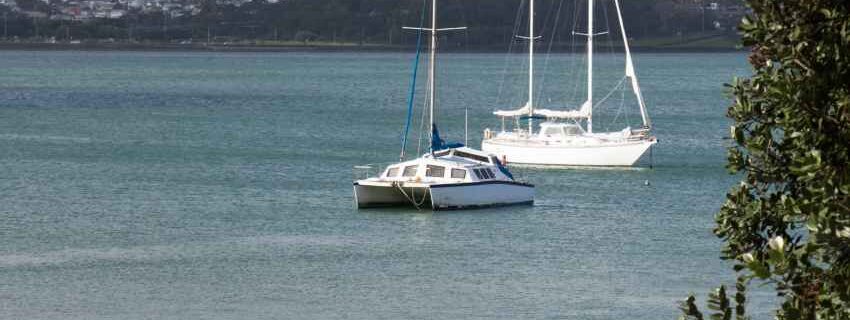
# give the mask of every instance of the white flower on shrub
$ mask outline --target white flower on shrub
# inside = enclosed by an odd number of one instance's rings
[[[785,241],[783,237],[781,236],[777,236],[769,240],[768,244],[770,248],[776,251],[784,251]]]

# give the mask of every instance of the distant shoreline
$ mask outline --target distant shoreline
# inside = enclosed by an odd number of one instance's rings
[[[26,50],[39,51],[187,51],[210,52],[409,52],[416,47],[403,45],[357,44],[311,43],[276,45],[226,44],[186,44],[164,43],[112,43],[92,42],[72,43],[0,42],[0,51]],[[731,46],[698,46],[680,45],[648,46],[634,45],[631,49],[635,52],[684,53],[723,52],[744,52],[747,50]],[[508,49],[504,46],[471,46],[467,47],[457,46],[444,46],[440,49],[445,52],[462,53],[503,53]],[[571,53],[574,48],[563,46],[552,47],[552,52],[561,53]],[[622,51],[622,47],[614,47],[614,51]]]

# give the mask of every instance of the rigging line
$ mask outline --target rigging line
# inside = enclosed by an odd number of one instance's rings
[[[417,33],[417,45],[412,77],[409,91],[408,104],[408,108],[404,132],[402,140],[402,145],[401,149],[400,160],[404,159],[408,136],[412,119],[415,94],[417,78],[420,60],[423,29],[425,18],[425,13],[427,4],[427,0],[423,0],[422,12],[420,18],[419,29]]]
[[[626,110],[625,101],[626,90],[626,86],[624,85],[621,89],[621,108],[623,112],[627,127],[631,127],[629,113],[628,115],[628,110]]]
[[[418,139],[417,152],[417,156],[422,155],[422,148],[423,136],[426,132],[425,125],[426,127],[426,117],[428,113],[428,105],[429,99],[423,99],[421,111],[420,127],[419,132]],[[426,86],[425,91],[426,96],[430,96],[431,89],[430,86]],[[430,61],[426,62],[430,64]]]
[[[622,114],[628,127],[629,123],[629,118],[626,112],[625,107],[625,87],[623,84],[627,77],[625,77],[619,81],[619,82],[612,90],[603,100],[604,100],[611,96],[618,88],[621,92],[620,106],[614,119],[611,124],[613,126]],[[609,52],[613,57],[615,50],[613,41],[614,37],[609,32],[609,36],[606,37],[608,45]],[[608,5],[603,5],[603,10],[606,28],[611,31],[609,16],[608,15]]]
[[[612,36],[608,11],[608,3],[602,3],[601,7],[602,7],[604,21],[605,21],[605,30],[606,35],[605,35],[608,52],[610,57],[614,57],[614,45],[613,41],[614,37]],[[615,91],[621,87],[620,83],[622,83],[622,81],[616,85],[618,86],[613,87],[612,90],[608,96],[606,96],[606,99]],[[619,117],[620,110],[618,110],[618,115]],[[608,125],[613,126],[612,123]],[[609,127],[605,129],[610,129]]]
[[[621,101],[622,105],[623,103],[624,113],[626,116],[625,120],[628,127],[631,127],[631,122],[630,124],[631,118],[628,109],[626,109],[626,105],[625,98],[627,89],[625,84],[622,89],[622,94]]]
[[[543,18],[544,23],[540,29],[539,30],[539,35],[541,38],[546,35],[545,34],[546,30],[548,30],[548,26],[550,19],[551,15],[552,15],[554,10],[551,9],[555,6],[555,1],[551,1],[553,2],[550,2],[550,7],[544,19]],[[535,37],[538,35],[532,35]]]
[[[422,142],[423,134],[425,131],[427,108],[428,99],[423,100],[420,123],[420,127],[418,136],[417,155],[418,156],[422,154],[421,150],[422,146]],[[426,88],[426,95],[430,95],[430,90]]]
[[[519,56],[522,57],[520,66],[520,70],[528,70],[529,68],[529,63],[530,63],[527,58],[527,55],[523,56]],[[517,83],[516,87],[524,88],[528,88],[522,85],[524,82],[527,87],[527,83],[521,80],[526,80],[527,82],[527,73],[523,73],[524,77],[519,77],[519,81],[515,80],[516,84]],[[518,104],[516,103],[512,105],[515,105],[524,106],[525,104],[523,101],[522,97],[525,96],[518,95],[514,95],[515,98],[519,98],[520,99]]]
[[[517,42],[515,39],[519,36],[519,34],[525,14],[527,0],[521,0],[517,9],[513,28],[511,36],[509,51],[505,58],[505,63],[502,76],[503,82],[499,85],[503,85],[509,81],[506,79],[508,75],[508,71],[507,66],[511,59],[516,59],[513,55],[513,49]],[[522,103],[516,99],[523,99],[516,95],[509,95],[512,97],[508,99],[507,104],[512,106]],[[511,87],[517,86],[518,82],[517,77],[510,77]],[[522,59],[521,69],[527,69],[526,61]],[[499,101],[501,101],[501,95],[504,91],[502,87],[500,87],[499,97]],[[515,130],[518,126],[518,120],[516,125],[512,124]]]
[[[608,15],[608,5],[606,4],[602,5],[603,9],[604,16],[605,22],[605,26],[608,33],[606,37],[608,45],[609,52],[613,57],[614,49],[614,45],[613,41],[614,37],[613,37],[611,32],[610,23]]]
[[[573,12],[573,24],[571,30],[571,59],[570,74],[575,74],[574,70],[575,71],[578,67],[579,60],[575,58],[577,53],[576,48],[577,47],[576,40],[576,28],[578,24],[578,19],[580,7],[578,4],[580,2],[576,0]],[[573,84],[573,90],[570,97],[566,101],[572,101],[577,98],[578,92],[578,88],[580,83],[578,79],[574,79]]]
[[[620,88],[628,77],[627,76],[623,76],[616,86],[610,91],[601,99],[596,103],[593,106],[594,109],[598,108],[601,104],[607,100],[610,96]]]
[[[539,30],[539,39],[547,39],[546,35],[547,30],[549,30],[550,18],[555,11],[553,8],[556,2],[552,1],[548,10],[542,26]],[[551,45],[548,45],[547,48],[546,57],[544,61],[542,73],[541,79],[538,83],[537,89],[538,87],[537,93],[535,93],[535,101],[539,98],[540,92],[540,88],[544,86],[545,76],[547,70],[549,55],[551,51]],[[549,42],[553,41],[555,31],[553,27],[553,37],[549,38]]]
[[[465,47],[464,51],[468,54],[469,52],[469,30],[467,29],[463,29],[465,41],[464,45]],[[463,24],[466,25],[466,23]]]
[[[626,123],[626,127],[631,127],[630,122],[630,117],[627,109],[626,108],[625,101],[626,89],[626,85],[621,86],[621,95],[620,108]],[[614,28],[621,31],[620,35],[622,36],[622,29],[618,28]],[[622,23],[618,20],[617,19],[618,23]],[[627,44],[623,43],[624,47]],[[615,0],[613,1],[617,1],[619,0]],[[613,36],[610,38],[614,38]]]
[[[625,95],[625,86],[620,86],[621,97],[620,101],[620,105],[616,114],[610,125],[612,126],[616,123],[619,118],[621,114],[624,115],[624,119],[626,119],[626,123],[628,127],[628,117],[625,113],[625,103],[624,99]]]
[[[519,14],[516,21],[514,34],[512,38],[512,43],[517,44],[522,41],[516,39],[522,39],[520,33],[522,22],[526,15],[525,13],[529,3],[528,1],[523,0],[518,11]],[[523,96],[513,94],[511,95],[512,99],[509,101],[509,105],[514,106],[524,106]],[[519,77],[514,77],[513,82],[511,87],[522,87],[521,83],[527,78],[521,76]],[[519,70],[528,70],[529,61],[522,56],[519,57],[522,57]],[[512,56],[512,58],[517,58]]]
[[[502,92],[503,94],[504,85],[506,81],[508,64],[512,54],[515,42],[514,40],[518,32],[520,26],[519,24],[523,11],[525,0],[522,0],[519,5],[518,9],[516,10],[517,14],[516,14],[513,27],[509,42],[508,51],[504,58],[503,65],[503,69],[501,73],[501,78],[499,84],[496,100],[497,105],[501,102]]]
[[[541,78],[539,88],[538,86],[536,97],[536,101],[540,101],[540,99],[543,94],[543,90],[547,74],[548,74],[548,67],[550,60],[551,53],[553,46],[554,42],[556,38],[560,20],[561,12],[563,5],[564,0],[560,0],[558,8],[553,24],[553,28],[552,35],[550,38],[549,45],[547,49],[547,53],[544,61],[543,74]],[[553,4],[554,7],[554,1]]]
[[[461,7],[460,14],[461,12],[461,20],[462,24],[461,25],[465,26],[469,25],[468,20],[466,14],[467,10],[464,4],[466,2],[460,2],[459,4]],[[468,33],[469,31],[466,27],[462,30],[464,34],[464,53],[469,53],[469,35]]]

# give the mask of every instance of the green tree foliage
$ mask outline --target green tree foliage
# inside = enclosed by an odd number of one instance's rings
[[[754,15],[744,19],[740,27],[745,45],[754,49],[750,58],[755,73],[750,79],[738,79],[730,86],[736,101],[728,110],[728,116],[735,121],[730,133],[737,145],[729,150],[728,169],[743,176],[742,182],[728,193],[726,202],[717,216],[715,234],[725,241],[722,253],[723,258],[736,261],[735,270],[746,279],[771,283],[783,301],[776,313],[778,319],[850,319],[850,2],[843,0],[748,0]],[[684,303],[685,320],[698,314],[690,299]]]
[[[713,312],[709,318],[713,320],[732,320],[734,315],[734,320],[745,320],[750,319],[746,314],[746,287],[747,277],[739,277],[734,298],[735,304],[734,309],[727,294],[725,286],[721,286],[713,292],[709,294],[708,306]],[[696,305],[696,300],[692,294],[688,299],[680,303],[679,309],[682,311],[683,315],[679,320],[703,320],[704,316]]]

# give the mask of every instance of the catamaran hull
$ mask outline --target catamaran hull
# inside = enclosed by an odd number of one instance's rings
[[[657,142],[653,140],[646,140],[625,142],[621,144],[613,144],[601,146],[584,146],[580,147],[552,145],[541,146],[541,145],[530,146],[519,144],[507,143],[491,140],[483,140],[482,145],[482,150],[503,157],[510,163],[534,165],[586,166],[632,166]]]
[[[413,206],[418,205],[427,206],[431,204],[429,188],[424,187],[403,187],[404,193],[396,186],[390,184],[366,185],[355,183],[354,188],[355,199],[357,208],[371,208],[382,207],[405,206]]]
[[[527,204],[533,204],[534,192],[534,186],[529,184],[505,181],[484,181],[467,183],[406,186],[400,187],[390,184],[368,184],[354,183],[354,190],[357,208],[363,208],[405,206],[438,210],[453,210]]]
[[[527,204],[533,204],[534,193],[534,189],[533,185],[515,182],[493,181],[483,181],[470,183],[442,185],[433,185],[430,189],[432,201],[432,208],[435,210],[447,210],[473,208]]]

